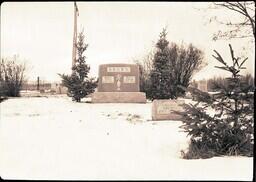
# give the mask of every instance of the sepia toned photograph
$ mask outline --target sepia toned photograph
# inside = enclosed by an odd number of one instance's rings
[[[0,179],[9,180],[154,180],[189,181],[193,180],[230,181],[255,181],[254,156],[254,103],[255,81],[255,1],[209,2],[185,2],[151,1],[145,2],[113,1],[25,2],[1,2],[1,50],[0,73]]]

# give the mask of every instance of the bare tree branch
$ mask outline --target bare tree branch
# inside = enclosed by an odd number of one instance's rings
[[[219,38],[224,38],[226,37],[230,39],[233,38],[244,38],[252,36],[254,37],[254,43],[255,41],[255,3],[253,2],[249,2],[243,1],[245,2],[227,2],[215,3],[213,4],[217,7],[221,7],[225,8],[234,12],[236,12],[240,15],[244,17],[244,18],[241,22],[237,23],[230,22],[226,23],[218,21],[216,17],[215,20],[215,21],[221,24],[225,24],[230,27],[235,27],[237,28],[230,31],[222,32],[217,33],[219,34],[214,34],[214,38],[212,39],[216,40]],[[244,33],[246,27],[250,28],[252,34],[246,35],[245,34],[245,31]],[[246,34],[249,32],[247,31],[246,31]]]

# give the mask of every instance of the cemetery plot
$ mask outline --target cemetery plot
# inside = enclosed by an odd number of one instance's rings
[[[208,159],[188,160],[182,159],[180,151],[188,147],[188,138],[186,138],[187,133],[180,132],[179,126],[183,123],[180,121],[163,121],[159,122],[151,121],[151,111],[152,103],[140,104],[100,104],[78,103],[72,102],[71,98],[65,97],[60,98],[56,97],[47,98],[43,97],[31,98],[21,98],[7,99],[1,104],[0,151],[0,169],[2,178],[23,179],[28,179],[79,180],[102,179],[115,180],[126,179],[130,180],[139,179],[186,180],[220,180],[251,181],[253,174],[253,158],[237,156],[235,157],[216,157]]]

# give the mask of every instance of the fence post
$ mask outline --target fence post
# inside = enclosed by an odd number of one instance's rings
[[[37,77],[37,89],[39,92],[39,77]]]

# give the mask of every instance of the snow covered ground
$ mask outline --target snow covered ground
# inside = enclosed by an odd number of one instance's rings
[[[180,151],[187,148],[188,137],[178,128],[182,123],[179,121],[151,121],[151,103],[143,104],[104,104],[78,103],[72,102],[70,98],[63,96],[56,96],[54,97],[35,97],[17,98],[9,99],[1,103],[0,118],[0,176],[5,179],[34,179],[85,180],[104,179],[155,180],[252,180],[253,170],[253,158],[243,157],[215,157],[210,159],[190,160],[185,160],[180,158]]]

